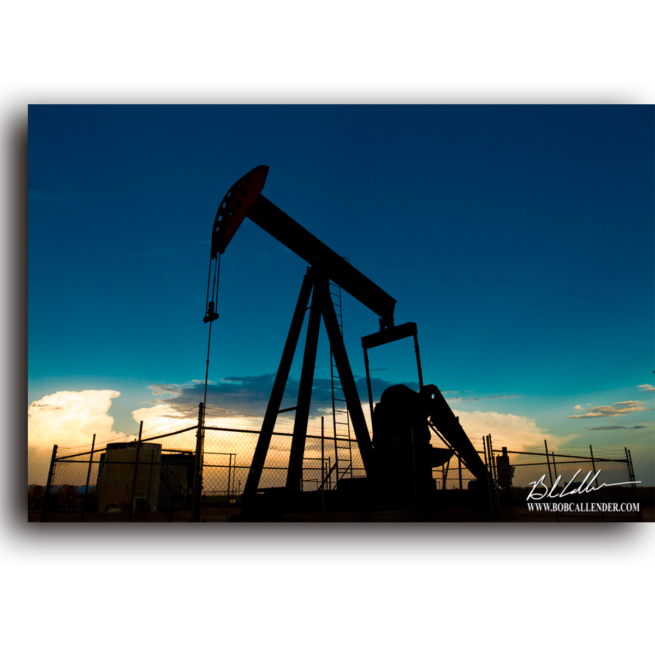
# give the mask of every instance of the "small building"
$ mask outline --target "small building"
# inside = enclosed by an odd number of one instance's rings
[[[114,511],[129,512],[133,493],[134,501],[133,512],[156,511],[158,500],[162,448],[160,444],[142,443],[137,449],[137,442],[123,443],[107,444],[106,452],[101,455],[98,475],[97,490],[98,511],[103,512]]]

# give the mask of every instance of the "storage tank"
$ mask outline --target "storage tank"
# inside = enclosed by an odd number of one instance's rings
[[[111,511],[130,512],[132,490],[134,486],[134,499],[133,510],[137,512],[156,511],[159,488],[159,478],[161,462],[161,444],[142,443],[137,449],[137,442],[123,444],[108,444],[106,452],[101,455],[97,487],[98,511],[103,512]],[[139,454],[137,464],[137,450]]]

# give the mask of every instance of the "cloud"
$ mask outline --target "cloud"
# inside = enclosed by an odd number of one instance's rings
[[[486,400],[507,399],[511,399],[522,398],[525,396],[515,395],[491,395],[493,396],[477,397],[473,396],[469,397],[458,396],[447,399],[454,402],[454,401],[466,403],[471,402],[477,402]],[[442,392],[442,396],[448,393],[458,393],[456,392]]]
[[[207,416],[231,419],[241,416],[264,417],[275,378],[274,372],[261,375],[223,378],[216,384],[207,385]],[[544,438],[558,439],[545,430],[538,428],[534,419],[516,415],[477,411],[469,412],[459,411],[460,421],[469,434],[481,436],[490,433],[504,440],[526,445],[543,444]],[[203,399],[204,385],[195,380],[185,385],[153,385],[149,387],[159,396],[170,392],[171,398],[158,398],[152,407],[140,409],[133,413],[136,418],[180,419],[193,420],[197,417],[198,405]],[[310,425],[320,426],[320,417],[332,414],[332,396],[331,383],[329,379],[315,377],[313,383]],[[295,406],[298,400],[299,380],[289,377],[281,405],[282,409]],[[369,414],[366,377],[358,377],[355,382],[361,403],[367,418]],[[379,401],[383,391],[393,384],[380,378],[370,378],[374,401]],[[406,382],[406,386],[418,392],[418,384]],[[294,413],[290,412],[279,417],[291,421]],[[521,396],[498,396],[495,398],[509,398]],[[448,399],[449,403],[457,399]]]
[[[223,378],[207,388],[207,426],[239,427],[258,430],[266,410],[275,378],[274,372],[262,375]],[[556,448],[579,436],[576,434],[560,437],[538,426],[535,418],[495,412],[457,411],[460,422],[476,450],[482,450],[482,435],[491,434],[496,447],[537,448],[542,451],[545,438],[550,448]],[[150,407],[144,407],[132,413],[135,419],[144,421],[144,430],[150,425],[161,426],[167,433],[197,420],[199,402],[203,401],[204,383],[194,380],[185,384],[154,384],[151,388],[157,399]],[[319,435],[321,431],[321,417],[325,417],[325,434],[330,437],[333,431],[331,383],[329,379],[315,378],[312,391],[312,401],[307,430],[309,435]],[[209,432],[213,440],[220,439],[220,452],[236,453],[239,461],[249,464],[257,441],[257,433]],[[286,467],[291,441],[288,437],[277,436],[270,442],[266,465]],[[297,402],[299,379],[289,378],[281,405],[282,409],[295,406]],[[365,377],[357,377],[356,382],[363,413],[370,431],[371,423]],[[276,424],[276,432],[291,433],[295,412],[279,414]],[[380,378],[372,378],[373,399],[379,401],[381,393],[392,384]],[[306,445],[306,456],[320,455],[320,441],[308,438]],[[432,434],[432,443],[439,448],[442,444],[438,435]],[[418,390],[418,384],[406,383],[408,387]],[[351,426],[351,437],[356,438]],[[354,461],[358,461],[357,455],[353,453]]]
[[[481,449],[481,437],[490,433],[495,443],[505,442],[526,447],[537,447],[543,450],[544,438],[548,440],[549,448],[561,446],[578,436],[574,434],[566,436],[557,436],[536,425],[536,419],[517,415],[475,411],[471,412],[457,411],[460,423],[476,448]]]
[[[646,392],[655,392],[655,386],[648,384],[644,384],[642,385],[638,385],[638,388]]]
[[[586,430],[607,430],[628,429],[643,429],[647,426],[639,425],[630,427],[624,426],[605,426],[587,427]]]
[[[151,428],[159,429],[164,428],[168,431],[173,431],[185,427],[192,421],[197,421],[198,411],[197,406],[195,412],[183,411],[178,410],[172,405],[165,402],[158,402],[149,407],[144,407],[133,411],[132,416],[137,423],[144,422],[144,430]]]
[[[169,394],[173,396],[177,396],[181,394],[183,389],[183,386],[179,384],[158,384],[156,385],[150,385],[148,388],[152,390],[153,395],[164,395]],[[195,384],[199,384],[202,382],[194,380],[193,383]],[[202,384],[204,385],[204,381]]]
[[[57,444],[60,448],[59,452],[64,453],[66,448],[90,446],[95,433],[97,443],[126,436],[121,432],[113,432],[114,419],[108,414],[113,399],[120,396],[119,391],[107,390],[86,390],[84,391],[60,391],[42,398],[30,404],[28,408],[28,483],[45,484],[53,445]]]
[[[574,410],[581,410],[583,409],[582,406],[578,405],[576,405],[575,407],[574,405]]]
[[[264,417],[275,378],[275,374],[269,373],[258,376],[238,376],[223,378],[213,384],[208,384],[206,413],[208,417],[229,417],[243,416]],[[187,384],[156,384],[149,387],[157,398],[152,407],[136,410],[133,414],[136,420],[151,420],[193,419],[197,416],[198,406],[204,397],[204,382],[194,381]],[[310,417],[315,418],[332,412],[332,392],[330,379],[315,377],[313,383]],[[299,379],[289,377],[281,405],[281,409],[296,406],[299,388]],[[391,383],[380,378],[372,377],[371,384],[374,399],[379,400],[382,393]],[[355,380],[360,399],[365,405],[368,401],[368,396],[365,377],[360,377]],[[408,387],[418,390],[418,384],[405,382]]]
[[[634,412],[639,412],[651,410],[652,408],[644,407],[642,401],[621,401],[608,406],[603,406],[591,407],[587,413],[579,415],[568,416],[567,418],[576,419],[586,419],[603,417],[618,416]]]
[[[208,424],[212,424],[212,419],[221,419],[220,424],[238,426],[250,423],[249,427],[257,427],[265,413],[275,378],[274,372],[257,376],[241,376],[227,377],[208,385],[206,417]],[[185,384],[157,384],[150,387],[156,397],[151,406],[142,408],[132,413],[136,421],[143,420],[146,428],[154,423],[168,422],[167,428],[175,429],[197,419],[198,405],[204,398],[204,382],[195,380]],[[481,411],[465,412],[458,412],[465,430],[477,438],[490,433],[495,437],[511,443],[541,447],[545,437],[554,446],[576,436],[557,437],[538,427],[534,419],[515,415]],[[331,381],[326,378],[314,377],[309,423],[309,430],[320,430],[320,416],[332,416]],[[297,405],[299,380],[289,377],[281,405],[282,410]],[[357,377],[356,384],[365,415],[369,416],[368,397],[365,377]],[[393,383],[380,378],[371,378],[371,384],[374,401],[379,401],[381,393]],[[277,425],[289,425],[293,420],[294,412],[280,414]],[[485,399],[515,398],[521,396],[492,396],[472,399],[461,399],[470,402]],[[419,386],[414,383],[404,383],[415,391]],[[326,429],[332,430],[331,418],[326,424]],[[459,399],[449,398],[449,404]]]

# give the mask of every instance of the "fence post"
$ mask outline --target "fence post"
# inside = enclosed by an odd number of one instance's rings
[[[487,491],[488,495],[491,521],[495,522],[496,520],[494,502],[493,498],[492,483],[493,471],[491,467],[490,455],[488,455],[488,435],[482,436],[483,442],[483,448],[485,461],[484,461],[487,472]]]
[[[49,499],[50,492],[52,484],[52,480],[54,469],[57,450],[58,446],[54,444],[53,448],[47,483],[41,513],[40,522],[45,522],[46,510]]]
[[[628,476],[629,481],[635,481],[636,477],[635,479],[632,469],[631,471],[630,461],[628,455],[628,450],[626,446],[624,449],[626,459],[626,463]]]
[[[589,446],[590,450],[591,459],[594,476],[594,478],[596,474],[596,470],[594,457],[591,443]],[[601,519],[604,523],[605,520],[604,517],[604,513],[601,508]],[[594,489],[598,488],[598,484],[596,479],[596,481],[594,481]]]
[[[92,465],[93,463],[94,446],[95,444],[96,434],[94,434],[93,437],[91,449],[90,460],[87,475],[84,495],[82,503],[82,510],[80,522],[84,521],[85,512],[86,508],[86,501],[88,490]]]
[[[554,475],[555,475],[555,479],[557,482],[558,477],[556,465],[555,454],[554,452],[551,452],[550,455],[552,459]]]
[[[547,461],[548,470],[550,483],[552,489],[552,487],[553,481],[549,455],[547,447],[547,442],[548,441],[544,440],[545,450]]]
[[[230,491],[231,478],[232,466],[232,454],[230,453],[229,455],[228,474],[227,490],[226,499],[226,523],[229,517]]]
[[[502,515],[500,503],[500,499],[498,495],[498,484],[497,486],[498,476],[495,457],[493,453],[492,434],[487,435],[488,445],[488,449],[491,467],[492,475],[491,494],[492,492],[492,501],[495,514],[495,521],[502,521]]]
[[[552,474],[551,470],[549,452],[548,451],[547,444],[547,440],[544,440],[545,449],[548,467],[551,491],[552,493],[553,481]],[[557,509],[555,513],[556,517],[556,521],[559,522],[559,512]]]
[[[324,516],[325,512],[324,494],[325,480],[325,459],[324,436],[324,416],[321,416],[321,488],[321,497],[322,519],[324,522],[325,518]]]
[[[636,477],[635,475],[630,451],[625,447],[626,462],[628,470],[629,481],[636,482]],[[635,504],[639,507],[638,513],[639,517],[639,520],[643,522],[643,516],[640,505],[638,491],[635,484],[632,485],[633,491],[633,496]]]
[[[133,476],[131,495],[131,500],[129,516],[128,522],[132,521],[133,510],[134,504],[134,497],[135,487],[137,475],[137,471],[139,463],[140,450],[142,434],[143,425],[143,421],[140,421],[140,426],[137,445],[136,452],[136,457]]]
[[[150,495],[151,489],[152,473],[154,454],[154,447],[151,451],[151,460],[150,464],[149,477],[147,493],[146,511],[145,518],[145,522],[149,521],[148,520],[148,515],[150,507]]]
[[[196,442],[196,449],[194,463],[193,497],[192,514],[192,522],[199,522],[200,518],[200,509],[202,478],[202,465],[204,449],[204,404],[202,401],[199,405],[198,426]]]
[[[591,459],[593,472],[595,477],[596,473],[595,462],[592,447],[591,443],[589,446],[590,450]],[[594,481],[595,488],[598,486],[596,481]]]

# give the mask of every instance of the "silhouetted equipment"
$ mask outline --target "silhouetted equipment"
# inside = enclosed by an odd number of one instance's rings
[[[215,311],[214,301],[209,301],[207,307],[207,311],[205,316],[202,321],[206,323],[215,321],[219,316]]]
[[[286,485],[288,493],[301,490],[302,470],[320,323],[322,318],[328,335],[332,354],[367,478],[339,481],[339,487],[356,489],[366,482],[367,493],[387,504],[404,507],[424,505],[436,492],[431,470],[448,462],[455,452],[478,479],[487,483],[487,469],[436,386],[423,384],[416,323],[394,326],[394,309],[397,301],[262,195],[268,171],[268,166],[258,166],[237,181],[223,198],[216,215],[212,232],[210,267],[223,253],[246,216],[310,264],[303,281],[243,494],[251,498],[257,491],[277,416],[288,409],[281,409],[281,403],[308,306],[309,317],[297,404]],[[374,437],[371,441],[345,347],[333,298],[330,294],[330,282],[339,286],[379,316],[380,331],[362,338]],[[403,385],[388,387],[374,409],[367,350],[406,337],[414,338],[420,391],[416,392]],[[204,321],[210,323],[217,318],[215,291],[210,296],[208,279],[207,309]],[[430,428],[438,433],[448,448],[435,448],[430,443]]]
[[[507,447],[502,447],[502,454],[497,456],[496,457],[497,479],[499,486],[506,490],[511,487],[514,474],[514,467],[510,465],[508,451]]]

